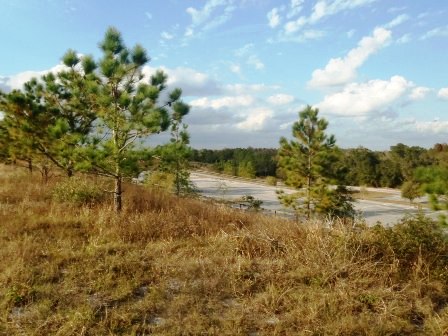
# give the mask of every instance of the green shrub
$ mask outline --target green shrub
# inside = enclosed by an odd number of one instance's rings
[[[275,186],[277,185],[277,178],[273,176],[267,176],[266,178],[266,182],[268,185]]]
[[[252,162],[250,161],[247,161],[239,163],[237,171],[239,177],[248,178],[252,179],[256,177],[256,172]]]
[[[261,209],[261,206],[263,202],[262,200],[257,199],[253,196],[249,195],[246,195],[241,198],[241,201],[246,203],[248,207],[248,209],[252,209],[257,211]]]
[[[72,177],[61,182],[57,184],[54,188],[52,192],[52,199],[58,202],[69,203],[73,203],[79,205],[94,205],[103,202],[105,199],[105,193],[100,185],[94,183],[90,180],[77,177]]]
[[[167,191],[171,191],[174,189],[175,183],[175,178],[174,174],[171,174],[167,172],[158,171],[154,171],[149,174],[146,179],[145,184],[151,187],[154,187],[169,190]]]
[[[380,226],[375,228],[379,250],[383,253],[387,250],[393,253],[393,257],[399,260],[401,266],[408,270],[415,266],[419,261],[431,267],[431,271],[440,275],[442,270],[448,280],[448,234],[438,223],[431,219],[422,215],[405,217],[393,227],[387,228]]]

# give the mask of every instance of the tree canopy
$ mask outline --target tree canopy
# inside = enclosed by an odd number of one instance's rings
[[[143,75],[143,67],[149,60],[145,49],[139,44],[130,49],[126,46],[119,31],[111,26],[106,32],[104,38],[99,44],[102,55],[96,62],[91,55],[80,55],[76,51],[69,49],[62,58],[65,69],[55,74],[51,73],[25,83],[23,90],[17,90],[0,96],[0,106],[5,115],[0,128],[0,142],[5,145],[9,142],[6,156],[19,158],[29,162],[44,157],[55,165],[65,170],[70,177],[75,169],[111,177],[115,179],[114,196],[115,211],[120,211],[122,206],[122,178],[138,173],[148,163],[147,159],[150,154],[145,146],[139,146],[138,140],[145,140],[150,135],[167,130],[170,125],[178,125],[182,123],[182,119],[189,111],[189,106],[181,101],[182,91],[178,87],[167,93],[167,75],[159,69],[148,78]]]

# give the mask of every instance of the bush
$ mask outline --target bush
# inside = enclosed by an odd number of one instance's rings
[[[69,203],[73,203],[79,205],[94,205],[103,202],[105,199],[105,193],[99,185],[94,183],[90,180],[77,177],[73,177],[57,184],[54,188],[52,192],[52,199],[58,202]]]
[[[261,209],[261,206],[263,202],[262,200],[257,199],[253,196],[249,195],[246,195],[241,198],[242,202],[244,202],[247,204],[248,208],[248,209],[252,209],[257,211]]]
[[[387,249],[393,253],[393,257],[399,260],[400,264],[406,268],[410,269],[416,265],[419,261],[431,266],[431,270],[435,274],[440,275],[441,270],[448,279],[448,235],[444,229],[436,222],[429,218],[422,215],[404,217],[399,223],[389,229],[378,225],[375,229],[377,235],[377,242],[383,246],[378,246],[380,251],[384,253]]]
[[[277,178],[273,176],[267,176],[266,178],[266,182],[268,185],[275,186],[277,185]]]
[[[173,190],[175,181],[175,177],[174,174],[172,174],[165,172],[158,171],[154,171],[149,174],[146,179],[145,184],[152,187],[160,188],[165,189],[171,191]]]

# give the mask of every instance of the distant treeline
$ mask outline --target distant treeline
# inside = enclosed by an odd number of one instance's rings
[[[265,148],[228,148],[217,150],[205,149],[193,150],[192,160],[197,162],[204,163],[211,165],[214,170],[231,175],[246,177],[254,177],[275,176],[277,168],[276,158],[277,154],[277,149]]]
[[[417,146],[408,146],[400,143],[385,151],[373,151],[363,147],[351,149],[336,149],[328,156],[328,163],[325,168],[332,178],[332,183],[336,184],[395,188],[399,187],[406,181],[412,180],[415,169],[419,167],[440,166],[448,167],[448,144],[436,144],[433,148],[429,149]],[[277,149],[265,148],[228,148],[217,150],[205,149],[193,150],[192,161],[208,164],[215,170],[227,174],[246,177],[256,177],[275,176],[279,178],[283,177],[282,171],[277,168]]]

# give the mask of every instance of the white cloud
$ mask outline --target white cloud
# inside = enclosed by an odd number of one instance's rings
[[[258,108],[251,111],[251,113],[247,116],[245,120],[241,122],[236,125],[239,129],[246,131],[257,131],[262,130],[265,126],[267,120],[271,118],[273,113],[272,110],[265,108]]]
[[[390,13],[393,13],[405,10],[408,8],[404,6],[402,7],[392,7],[388,9],[389,14]]]
[[[240,48],[235,50],[234,53],[235,56],[241,58],[246,58],[246,64],[251,66],[252,67],[257,70],[261,70],[264,69],[265,65],[264,64],[260,59],[257,54],[254,53],[253,50],[255,46],[253,43],[249,43]]]
[[[416,121],[414,124],[415,129],[419,132],[423,133],[438,134],[448,134],[448,121],[443,121],[436,119],[432,121]]]
[[[277,94],[275,95],[270,96],[267,98],[267,102],[274,105],[285,105],[293,102],[294,101],[294,97],[290,95],[284,94]]]
[[[291,119],[288,109],[279,104],[292,100],[287,95],[271,96],[270,100],[274,103],[277,103],[275,117],[273,110],[263,97],[266,92],[271,92],[279,89],[275,86],[269,86],[262,84],[254,84],[252,85],[242,84],[223,85],[224,96],[214,98],[204,97],[190,101],[189,103],[192,107],[188,120],[193,121],[195,125],[202,125],[198,137],[204,137],[213,132],[218,132],[230,136],[227,141],[236,145],[243,139],[245,144],[250,139],[245,139],[243,134],[247,133],[263,131],[264,133],[263,141],[257,140],[259,144],[266,140],[267,132],[274,137],[276,142],[279,137],[276,133],[280,124]]]
[[[303,7],[304,0],[291,0],[290,3],[290,7],[288,11],[287,17],[290,18],[291,18],[298,15],[302,11]]]
[[[208,75],[190,68],[182,67],[170,68],[164,67],[156,68],[148,66],[144,66],[142,72],[148,79],[156,70],[163,70],[168,76],[168,80],[167,85],[171,88],[177,87],[182,88],[184,96],[201,96],[221,94],[224,90],[222,86],[214,80]]]
[[[146,12],[144,13],[145,15],[148,19],[148,20],[152,20],[153,16],[150,12]]]
[[[354,35],[356,31],[356,30],[353,29],[349,31],[348,30],[346,34],[348,38],[352,38]]]
[[[430,16],[430,12],[424,12],[420,13],[418,16],[417,15],[418,19],[422,19],[427,17]]]
[[[399,38],[396,41],[397,44],[405,44],[411,42],[411,35],[409,34],[405,34],[403,35]]]
[[[201,132],[206,133],[218,130],[227,134],[233,134],[233,132],[251,132],[278,130],[277,125],[284,122],[284,120],[281,113],[273,120],[274,113],[272,109],[267,106],[265,101],[257,98],[254,94],[270,89],[276,89],[261,85],[247,85],[240,84],[229,86],[226,91],[229,95],[217,98],[213,98],[205,97],[193,100],[189,102],[192,108],[191,114],[188,119],[191,120],[197,125],[207,126],[207,128],[202,128]],[[227,141],[237,141],[235,137],[237,133],[231,136],[231,140],[227,139]],[[246,94],[239,94],[244,91]]]
[[[448,87],[446,88],[441,88],[438,92],[438,96],[439,98],[448,100]]]
[[[446,27],[438,27],[427,32],[420,38],[423,40],[424,40],[435,37],[448,37],[448,26],[444,26]]]
[[[205,3],[205,4],[203,8],[199,10],[192,7],[187,8],[186,11],[191,16],[193,25],[197,26],[208,20],[214,10],[219,7],[227,4],[227,0],[210,0]]]
[[[209,30],[217,27],[222,25],[228,21],[232,16],[233,11],[237,8],[234,6],[230,5],[226,7],[225,6],[223,13],[220,15],[215,17],[203,26],[203,30]]]
[[[354,9],[374,2],[377,0],[331,0],[333,1],[325,0],[320,0],[313,6],[313,11],[308,19],[309,23],[315,23],[325,17],[329,16],[334,15],[342,11]]]
[[[234,53],[235,56],[239,57],[243,57],[250,53],[253,48],[254,48],[254,44],[253,43],[249,43],[240,48],[235,50]]]
[[[409,95],[409,98],[412,100],[421,100],[425,98],[427,94],[431,91],[431,89],[426,87],[414,87]]]
[[[296,32],[306,25],[308,21],[307,21],[306,17],[301,17],[297,19],[296,20],[287,22],[284,26],[284,31],[286,35],[290,35]]]
[[[279,41],[288,41],[303,42],[310,39],[314,39],[323,36],[322,32],[318,35],[316,34],[316,30],[308,30],[307,34],[300,31],[305,29],[307,26],[316,24],[325,17],[331,16],[343,11],[350,10],[375,2],[377,0],[318,0],[315,4],[309,16],[304,15],[285,23],[282,28],[279,35]],[[294,13],[286,16],[289,18],[296,16],[302,10],[303,0],[292,0],[290,13]]]
[[[391,21],[384,26],[385,28],[390,29],[395,27],[409,20],[410,18],[410,16],[406,14],[401,14],[396,17]]]
[[[448,121],[440,121],[437,117],[430,120],[418,120],[415,118],[391,118],[384,115],[378,118],[361,118],[351,119],[349,124],[346,119],[334,119],[330,122],[329,131],[335,133],[338,140],[338,144],[343,147],[351,147],[361,145],[371,149],[376,149],[383,150],[396,143],[404,143],[408,145],[414,145],[426,147],[432,146],[436,143],[445,142],[448,131]],[[341,138],[338,133],[343,135]]]
[[[56,73],[68,69],[64,64],[58,64],[50,69],[41,71],[26,71],[10,76],[0,77],[0,87],[5,91],[9,91],[15,89],[22,89],[23,85],[27,82],[33,78],[39,78],[44,75],[50,72]]]
[[[250,55],[247,61],[247,64],[251,65],[253,67],[257,70],[261,70],[265,68],[265,66],[263,62],[255,55]]]
[[[164,32],[161,33],[161,37],[166,40],[170,40],[174,38],[174,35],[164,31]]]
[[[285,42],[292,42],[303,43],[312,40],[317,40],[325,36],[326,32],[318,30],[308,29],[306,30],[301,31],[297,34],[291,35],[287,35],[281,34],[278,40],[278,41]]]
[[[331,15],[331,10],[330,12],[329,7],[326,1],[318,1],[315,5],[313,9],[313,11],[310,17],[309,18],[310,23],[314,23],[318,21],[325,16],[330,15]]]
[[[278,86],[273,85],[257,84],[228,84],[223,87],[224,92],[227,94],[239,95],[250,94],[255,94],[280,89],[280,87]]]
[[[369,56],[373,54],[386,45],[391,40],[391,32],[383,28],[376,28],[371,36],[368,36],[361,39],[357,47],[349,51],[347,55],[343,58],[334,58],[330,60],[324,69],[317,69],[312,73],[312,77],[308,84],[310,87],[321,88],[342,85],[348,83],[356,78],[356,70],[367,60]]]
[[[241,66],[238,64],[231,64],[230,67],[230,71],[236,74],[241,75]]]
[[[278,8],[273,8],[269,13],[268,11],[267,17],[268,21],[268,25],[272,28],[273,28],[277,27],[280,23],[281,19],[278,10]]]
[[[207,108],[211,108],[216,110],[224,108],[246,107],[252,105],[254,102],[254,98],[248,94],[243,96],[228,96],[214,99],[210,99],[206,97],[194,100],[189,103],[192,107]]]
[[[290,0],[289,6],[274,7],[269,13],[268,11],[267,15],[268,23],[271,28],[275,28],[281,24],[282,18],[280,14],[286,11],[286,16],[288,19],[292,19],[301,13],[303,6],[304,0]],[[294,21],[289,21],[292,22],[288,25],[288,29],[294,30]]]
[[[321,37],[325,36],[325,32],[317,30],[304,30],[302,34],[298,36],[298,41],[303,41],[320,39]]]
[[[365,83],[353,83],[348,85],[340,92],[325,96],[324,100],[315,106],[321,109],[323,113],[349,117],[359,117],[374,116],[381,113],[392,104],[401,99],[413,84],[400,76],[394,76],[387,80],[371,80]]]
[[[233,12],[236,8],[233,4],[233,0],[207,0],[205,4],[201,9],[197,9],[192,7],[187,7],[186,11],[191,17],[192,21],[191,25],[187,27],[184,36],[189,37],[194,36],[195,32],[195,28],[199,28],[202,30],[208,30],[214,28],[223,24],[228,21],[231,17]]]
[[[185,37],[190,37],[194,35],[194,31],[193,28],[189,27],[188,26],[184,34]]]

